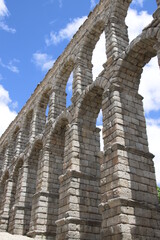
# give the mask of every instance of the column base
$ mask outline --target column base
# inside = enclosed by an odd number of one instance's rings
[[[75,240],[94,240],[92,239],[100,240],[100,231],[101,221],[98,220],[82,219],[74,217],[69,217],[61,219],[57,221],[56,220],[57,229],[57,233],[56,240],[62,240],[66,239],[71,240],[77,239]]]
[[[127,199],[118,198],[110,200],[106,203],[99,205],[102,213],[103,223],[102,221],[101,239],[114,240],[133,240],[131,239],[140,240],[156,240],[160,239],[160,207],[150,204],[143,202],[139,202]]]

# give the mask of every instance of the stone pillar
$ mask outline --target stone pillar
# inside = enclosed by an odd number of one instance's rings
[[[57,223],[57,231],[56,240],[69,239],[67,240],[82,239],[100,239],[100,233],[101,217],[98,211],[98,204],[100,203],[99,186],[99,171],[100,167],[98,168],[99,163],[97,154],[99,147],[99,138],[97,142],[97,138],[99,135],[99,129],[95,129],[94,131],[81,128],[81,127],[76,124],[72,124],[70,130],[66,134],[67,138],[65,147],[64,170],[64,174],[59,177],[60,185],[59,208],[59,214]]]
[[[30,142],[33,142],[35,138],[39,132],[37,129],[37,123],[38,125],[37,118],[38,112],[37,107],[34,109],[33,116],[31,123],[31,129],[30,140],[29,138]]]
[[[87,60],[84,59],[86,58],[79,57],[76,62],[74,69],[73,76],[74,81],[73,82],[73,96],[72,101],[73,99],[73,102],[76,97],[77,93],[81,94],[81,93],[88,85],[92,83],[93,79],[92,78],[92,69],[93,65]]]
[[[121,20],[120,18],[113,16],[111,16],[106,24],[105,28],[106,44],[106,49],[107,57],[108,61],[110,59],[114,60],[119,57],[121,53],[125,50],[129,42],[128,37],[127,27],[125,24],[124,20]]]
[[[51,118],[51,120],[55,120],[57,116],[59,116],[61,112],[65,110],[66,106],[66,95],[65,91],[61,91],[57,89],[58,90],[54,90],[51,94],[49,100],[49,107],[48,122]]]
[[[20,130],[19,131],[17,135],[16,143],[15,150],[15,157],[18,157],[22,150],[23,149],[22,144],[23,144],[22,139],[22,129]]]
[[[36,192],[33,196],[32,203],[32,209],[30,225],[29,231],[27,235],[36,239],[41,239],[41,236],[43,236],[43,239],[51,239],[49,238],[55,239],[55,232],[56,232],[53,213],[54,213],[55,209],[55,207],[58,208],[58,206],[53,204],[57,204],[55,198],[57,198],[58,193],[49,192],[48,188],[49,182],[49,177],[50,171],[52,171],[50,168],[50,152],[51,150],[48,145],[46,145],[41,152],[40,160],[41,162],[41,166],[39,170],[38,169]],[[54,189],[54,182],[52,182],[52,186]],[[56,164],[55,167],[56,169]]]
[[[154,239],[158,240],[160,236],[159,223],[160,225],[160,217],[158,213],[158,201],[155,176],[154,165],[152,160],[153,155],[149,153],[146,131],[146,127],[143,109],[142,97],[136,93],[121,88],[118,86],[113,86],[107,91],[102,106],[104,119],[104,162],[101,167],[101,203],[100,207],[102,214],[102,222],[101,239],[123,239],[123,240],[136,238],[137,239]]]
[[[7,168],[9,160],[8,157],[9,159],[9,149],[7,146],[4,154],[3,164],[2,171],[3,173]]]
[[[20,170],[19,168],[19,175],[17,180],[16,187],[15,199],[14,204],[11,210],[9,225],[9,227],[8,231],[13,234],[26,235],[29,229],[30,220],[31,216],[30,217],[31,211],[31,206],[30,201],[32,201],[30,197],[29,196],[29,192],[27,191],[27,187],[28,169],[28,165],[25,164]]]
[[[60,127],[59,132],[49,133],[44,142],[44,146],[41,152],[39,160],[39,166],[37,176],[37,182],[36,191],[34,195],[33,194],[32,209],[30,228],[27,235],[39,239],[43,234],[43,239],[54,239],[56,234],[56,226],[55,221],[57,220],[58,214],[59,190],[59,183],[58,178],[62,173],[63,154],[64,150],[64,132]]]
[[[10,214],[10,208],[12,200],[12,194],[13,184],[14,184],[12,179],[8,179],[7,181],[6,179],[4,190],[1,204],[0,217],[0,231],[7,231],[8,229],[8,225]]]
[[[5,168],[4,168],[4,164],[5,164],[5,153],[6,153],[6,146],[2,148],[1,152],[0,152],[0,178]],[[3,169],[4,168],[4,169]]]

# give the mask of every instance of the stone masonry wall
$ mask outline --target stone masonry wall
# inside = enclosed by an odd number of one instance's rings
[[[19,114],[0,138],[0,231],[7,231],[13,234],[27,235],[35,239],[58,240],[154,240],[160,239],[160,207],[158,202],[153,155],[149,152],[142,98],[138,92],[141,75],[144,66],[149,62],[152,57],[157,56],[157,60],[160,66],[160,1],[157,0],[157,9],[153,16],[153,21],[143,30],[141,34],[129,44],[127,28],[125,20],[131,0],[101,0],[75,35],[63,53],[48,72]],[[106,62],[103,70],[94,82],[92,75],[92,53],[103,31],[105,33],[106,47]],[[71,106],[66,109],[66,86],[69,76],[73,71],[73,82],[72,87],[73,93]],[[96,127],[96,121],[100,110],[102,110],[103,120],[103,132],[104,152],[100,151],[100,129]],[[46,118],[46,109],[50,109]]]

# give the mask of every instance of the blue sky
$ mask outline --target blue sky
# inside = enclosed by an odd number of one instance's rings
[[[18,1],[0,0],[0,38],[1,42],[0,47],[0,126],[1,124],[0,136],[9,123],[21,109],[36,87],[39,82],[43,80],[44,76],[57,58],[63,51],[75,32],[83,22],[88,14],[99,1],[97,0],[36,0]],[[140,87],[140,92],[144,97],[144,105],[147,123],[147,128],[149,139],[150,151],[157,155],[155,160],[157,180],[160,184],[160,168],[159,166],[160,152],[158,144],[160,133],[160,85],[158,79],[159,71],[156,58],[154,59],[145,67]],[[126,22],[129,30],[130,40],[137,36],[141,31],[152,19],[152,15],[156,8],[156,0],[133,0],[129,10]],[[96,76],[102,70],[102,65],[105,61],[104,48],[105,50],[105,42],[103,34],[95,49],[92,62],[94,66],[93,75]],[[68,96],[71,94],[71,78],[67,87]],[[97,65],[97,57],[101,60],[101,64]],[[102,123],[99,120],[99,125]]]

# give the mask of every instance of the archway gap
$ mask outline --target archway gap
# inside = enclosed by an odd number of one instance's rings
[[[48,158],[46,163],[45,164],[49,174],[48,175],[47,184],[48,182],[48,187],[47,191],[48,191],[50,195],[51,201],[49,201],[47,209],[48,216],[47,223],[47,228],[51,229],[51,225],[52,226],[52,230],[50,230],[54,236],[56,233],[56,227],[57,227],[55,222],[59,219],[58,218],[59,211],[61,215],[62,213],[58,209],[64,205],[63,198],[64,197],[62,192],[63,190],[63,183],[62,186],[62,190],[60,187],[61,183],[60,180],[60,176],[62,176],[65,172],[68,159],[67,156],[68,156],[68,152],[70,149],[68,145],[70,142],[70,138],[69,140],[70,135],[68,131],[69,129],[69,121],[67,116],[64,111],[58,118],[54,124],[50,132],[50,134],[47,140]],[[61,193],[63,195],[60,197]],[[49,210],[52,209],[52,211]]]
[[[79,58],[83,60],[81,61],[84,62],[85,67],[89,69],[85,71],[88,71],[88,79],[86,79],[86,76],[83,77],[87,83],[88,84],[84,83],[84,86],[87,86],[89,84],[91,84],[93,80],[97,79],[96,78],[103,69],[102,65],[106,62],[107,59],[106,50],[105,40],[106,42],[104,30],[105,28],[105,20],[97,20],[96,22],[90,30],[88,30],[88,34],[84,37],[83,43],[79,53],[78,54]],[[86,60],[85,61],[84,56],[86,56]],[[82,81],[84,81],[83,78]],[[90,75],[90,80],[89,78]]]
[[[42,155],[43,143],[41,139],[37,139],[32,147],[29,152],[27,160],[25,161],[27,168],[27,172],[26,187],[25,194],[24,205],[27,206],[27,209],[24,216],[24,228],[25,228],[24,232],[27,233],[28,231],[32,231],[32,227],[34,230],[34,224],[36,220],[36,205],[34,204],[35,202],[37,189],[39,188],[39,182],[41,182],[42,176],[39,174],[41,174],[40,170],[41,166],[41,159]]]
[[[137,37],[126,50],[126,52],[121,63],[118,75],[121,76],[120,73],[123,72],[127,72],[129,68],[129,73],[132,80],[127,82],[125,78],[126,77],[121,77],[124,78],[124,87],[128,87],[126,86],[132,87],[133,90],[137,90],[138,92],[140,78],[141,76],[143,67],[149,62],[151,58],[155,57],[157,53],[155,47],[156,43],[158,43],[158,41],[156,37],[156,34],[158,31],[157,27],[156,30],[157,31],[153,31],[155,30],[154,28],[150,28],[143,32],[143,34]]]
[[[160,154],[159,145],[160,123],[160,74],[160,70],[158,64],[158,60],[156,56],[149,61],[149,63],[144,66],[142,75],[141,76],[139,88],[139,93],[144,97],[143,101],[143,105],[145,114],[146,124],[147,135],[148,137],[149,151],[155,155],[154,159],[155,171],[156,175],[157,185],[160,186],[160,168],[159,164]]]
[[[101,173],[101,165],[103,161],[103,155],[100,148],[100,133],[101,129],[97,125],[97,118],[101,109],[102,109],[102,105],[103,95],[104,89],[96,85],[95,81],[91,87],[87,89],[85,93],[81,102],[77,118],[78,126],[79,146],[79,150],[78,154],[79,158],[79,166],[80,164],[79,170],[82,174],[80,180],[80,192],[83,191],[83,196],[80,196],[79,199],[80,204],[79,207],[80,218],[84,219],[88,218],[91,222],[94,216],[97,221],[97,227],[96,238],[99,239],[100,235],[100,231],[101,215],[99,211],[98,207],[101,201],[101,189],[100,185]],[[83,211],[86,207],[88,209],[87,213]],[[84,179],[92,179],[92,182],[86,180]],[[99,119],[99,123],[101,123],[103,119]],[[85,177],[82,176],[87,176],[87,178]],[[96,196],[96,199],[93,197]]]
[[[153,19],[152,14],[156,11],[157,5],[156,0],[152,0],[154,1],[148,1],[140,2],[132,1],[128,9],[127,14],[125,21],[128,27],[128,33],[130,42],[139,35],[142,31],[148,24],[152,22]],[[133,20],[134,18],[134,22]],[[148,11],[150,12],[147,12]]]
[[[155,167],[157,179],[157,184],[160,185],[159,172],[160,171],[158,162],[158,158],[160,155],[159,151],[159,147],[157,147],[156,140],[160,136],[156,134],[160,133],[159,121],[160,123],[160,112],[159,105],[160,101],[159,96],[160,86],[160,82],[158,78],[159,74],[158,60],[156,56],[157,54],[155,46],[158,42],[156,36],[159,28],[148,28],[138,37],[132,42],[130,48],[126,51],[126,55],[123,60],[120,70],[120,72],[124,72],[126,64],[126,70],[130,68],[130,71],[133,72],[127,80],[123,78],[123,85],[122,83],[123,88],[130,89],[135,92],[140,93],[144,98],[144,102],[143,106],[145,113],[145,119],[146,123],[143,124],[143,128],[145,128],[144,133],[146,130],[148,134],[148,138],[149,150],[156,155],[155,160]],[[147,136],[144,135],[144,139],[147,139]],[[129,79],[133,79],[130,82]],[[148,78],[148,83],[146,81]]]
[[[49,106],[49,97],[50,99],[51,88],[46,88],[48,89],[44,89],[40,96],[37,109],[36,114],[36,135],[41,134],[43,131],[45,127],[45,125],[47,121],[48,114],[50,110],[48,106]],[[46,115],[47,112],[47,117]]]
[[[32,133],[32,125],[34,110],[32,109],[30,109],[27,113],[25,117],[23,125],[22,140],[21,147],[23,151],[26,147],[28,143]]]
[[[56,96],[55,99],[57,104],[59,104],[59,108],[60,110],[59,112],[63,111],[65,108],[70,106],[71,104],[71,99],[72,97],[75,93],[76,89],[76,85],[75,81],[76,81],[74,74],[75,61],[74,57],[72,57],[68,59],[67,58],[65,63],[62,63],[62,65],[60,68],[59,73],[56,77],[55,87],[56,91],[55,91]]]

